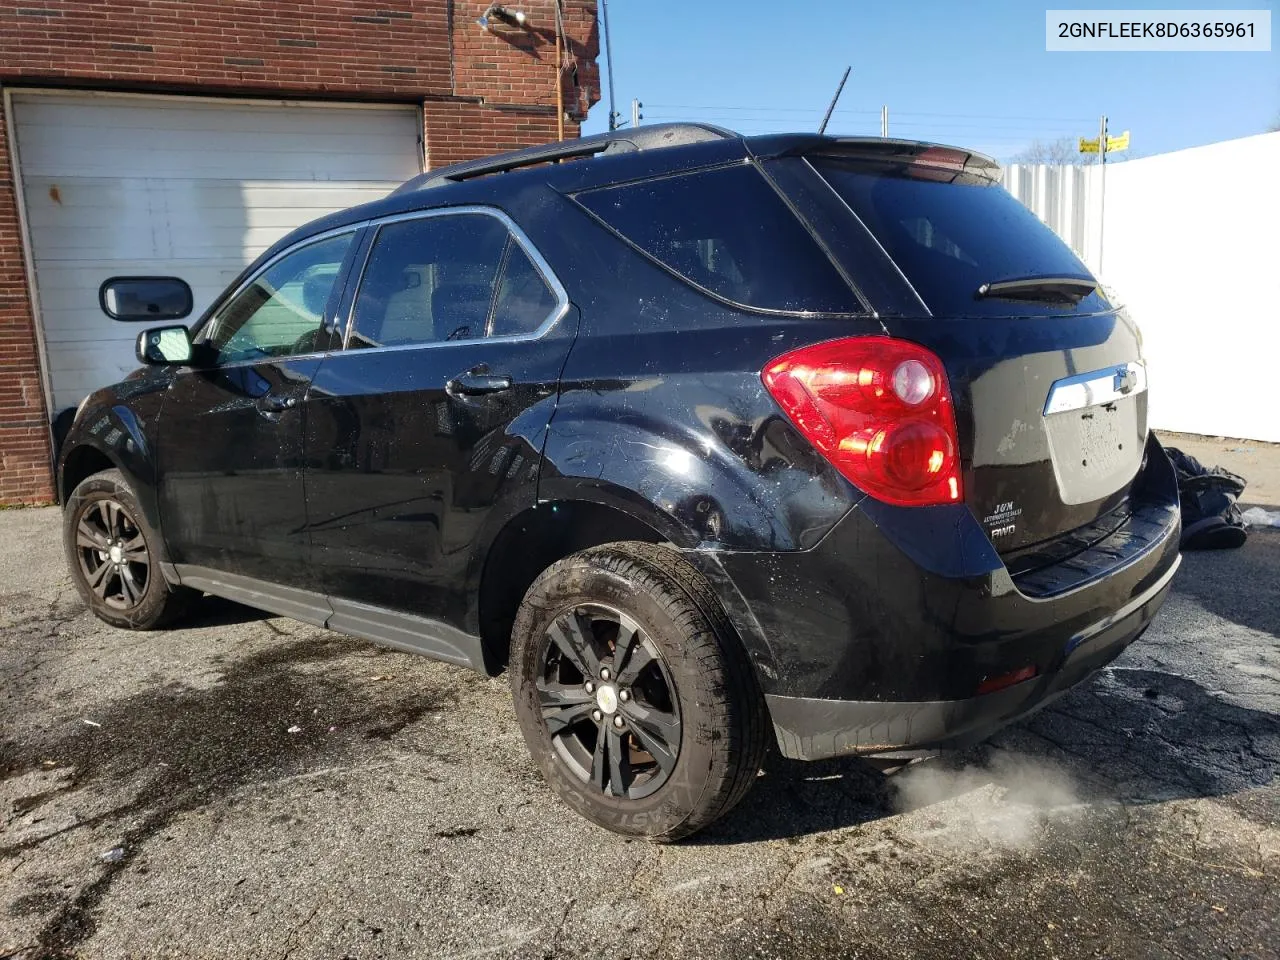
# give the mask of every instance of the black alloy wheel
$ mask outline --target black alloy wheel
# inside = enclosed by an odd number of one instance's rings
[[[512,627],[508,669],[516,713],[524,738],[548,786],[568,805],[595,824],[625,835],[669,843],[703,829],[730,810],[754,783],[772,728],[752,663],[710,585],[685,557],[666,545],[628,541],[594,546],[555,562],[539,574],[525,594]]]
[[[117,499],[105,498],[91,501],[78,517],[75,529],[76,546],[81,575],[89,589],[109,607],[123,611],[137,606],[145,596],[151,575],[152,560],[144,535],[130,512]]]
[[[679,759],[682,731],[679,702],[674,683],[658,649],[637,623],[620,610],[601,604],[581,604],[561,612],[546,630],[542,646],[540,675],[536,683],[541,712],[557,756],[579,780],[610,796],[635,800],[649,796],[666,782]]]
[[[63,512],[63,543],[76,590],[94,615],[114,627],[145,631],[176,621],[200,596],[199,592],[168,582],[162,571],[162,539],[151,526],[128,479],[117,469],[108,469],[81,480],[69,494]]]

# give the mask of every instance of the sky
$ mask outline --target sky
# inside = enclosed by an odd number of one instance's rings
[[[1033,141],[1097,136],[1100,117],[1106,113],[1111,134],[1130,129],[1134,157],[1262,133],[1280,121],[1280,51],[1243,53],[1176,52],[1049,53],[1045,49],[1045,9],[1068,8],[1068,3],[1039,4],[1012,0],[829,0],[825,2],[657,0],[609,0],[617,111],[629,121],[632,97],[643,102],[644,123],[683,119],[711,121],[747,133],[816,129],[846,66],[853,68],[827,132],[878,135],[881,105],[888,105],[890,135],[956,144],[1006,160]],[[1271,9],[1274,34],[1280,27],[1275,0],[1197,1],[1178,8]],[[583,134],[607,129],[608,89],[601,52],[603,100],[591,109]],[[1108,4],[1094,0],[1090,9],[1168,9],[1174,2]]]

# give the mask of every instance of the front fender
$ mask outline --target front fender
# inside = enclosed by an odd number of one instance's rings
[[[64,503],[74,487],[86,474],[102,469],[104,460],[121,471],[135,493],[147,523],[158,531],[160,523],[156,490],[157,473],[155,444],[156,428],[167,380],[147,378],[122,383],[100,390],[89,396],[79,409],[62,445],[58,461],[58,488]]]

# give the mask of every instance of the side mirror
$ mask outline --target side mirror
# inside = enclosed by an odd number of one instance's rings
[[[136,343],[136,354],[140,363],[151,365],[184,365],[192,362],[193,350],[189,332],[185,326],[176,325],[149,329],[139,334]]]
[[[193,297],[191,289],[183,279],[172,277],[119,276],[106,280],[99,289],[99,304],[104,313],[114,320],[158,322],[181,319],[189,315],[193,308]]]

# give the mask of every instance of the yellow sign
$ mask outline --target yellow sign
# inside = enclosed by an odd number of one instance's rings
[[[1106,141],[1106,153],[1127,150],[1130,145],[1130,132],[1126,130],[1118,136],[1107,136]],[[1100,138],[1087,139],[1079,137],[1079,145],[1078,152],[1083,153],[1099,153]]]

